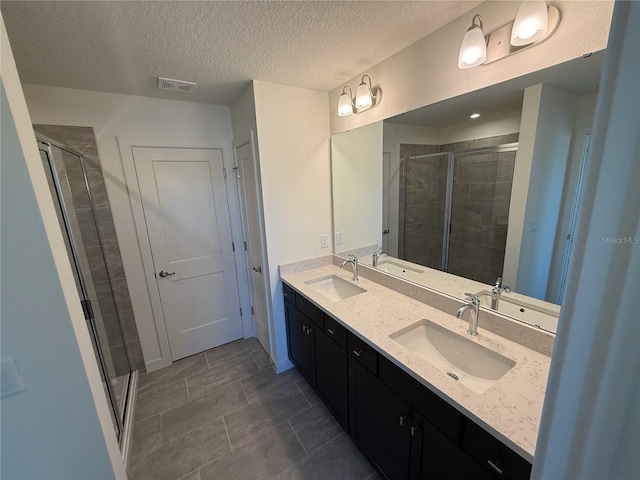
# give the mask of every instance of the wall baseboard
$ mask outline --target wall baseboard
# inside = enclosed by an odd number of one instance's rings
[[[280,361],[276,363],[274,363],[274,367],[277,375],[278,374],[279,374],[294,367],[294,366],[290,359],[286,357],[286,359]]]

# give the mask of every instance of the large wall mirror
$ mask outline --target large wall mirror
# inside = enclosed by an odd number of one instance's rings
[[[332,141],[332,172],[336,254],[357,254],[361,262],[387,272],[465,300],[466,293],[477,294],[485,307],[555,333],[565,282],[583,170],[590,137],[604,51],[563,64],[333,136]],[[497,303],[494,292],[501,286],[503,290]]]

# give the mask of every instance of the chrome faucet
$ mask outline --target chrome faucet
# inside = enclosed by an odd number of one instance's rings
[[[345,265],[349,263],[351,263],[353,267],[353,281],[357,281],[358,279],[358,260],[357,256],[353,255],[348,255],[349,259],[344,261],[340,266],[340,268],[344,269]]]
[[[497,310],[499,305],[500,297],[503,292],[509,293],[511,292],[510,287],[502,285],[502,277],[498,277],[494,286],[492,290],[491,301],[491,309]]]
[[[375,269],[377,266],[379,257],[383,255],[388,255],[387,253],[382,251],[382,247],[381,247],[377,249],[372,253],[372,265]]]
[[[478,318],[479,314],[480,300],[477,296],[472,294],[466,293],[469,298],[470,302],[464,305],[457,311],[456,316],[458,318],[463,318],[463,315],[466,310],[470,311],[469,327],[466,332],[473,336],[478,336]]]

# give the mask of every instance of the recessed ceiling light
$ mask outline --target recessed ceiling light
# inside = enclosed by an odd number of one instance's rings
[[[480,117],[480,114],[478,113],[474,113],[470,115],[471,120],[472,119],[476,119]]]

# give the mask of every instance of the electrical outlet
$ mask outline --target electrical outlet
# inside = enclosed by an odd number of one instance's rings
[[[336,246],[337,245],[342,245],[343,243],[343,233],[341,230],[340,232],[336,232],[335,237]]]
[[[328,234],[321,234],[321,248],[327,248],[328,246]]]

